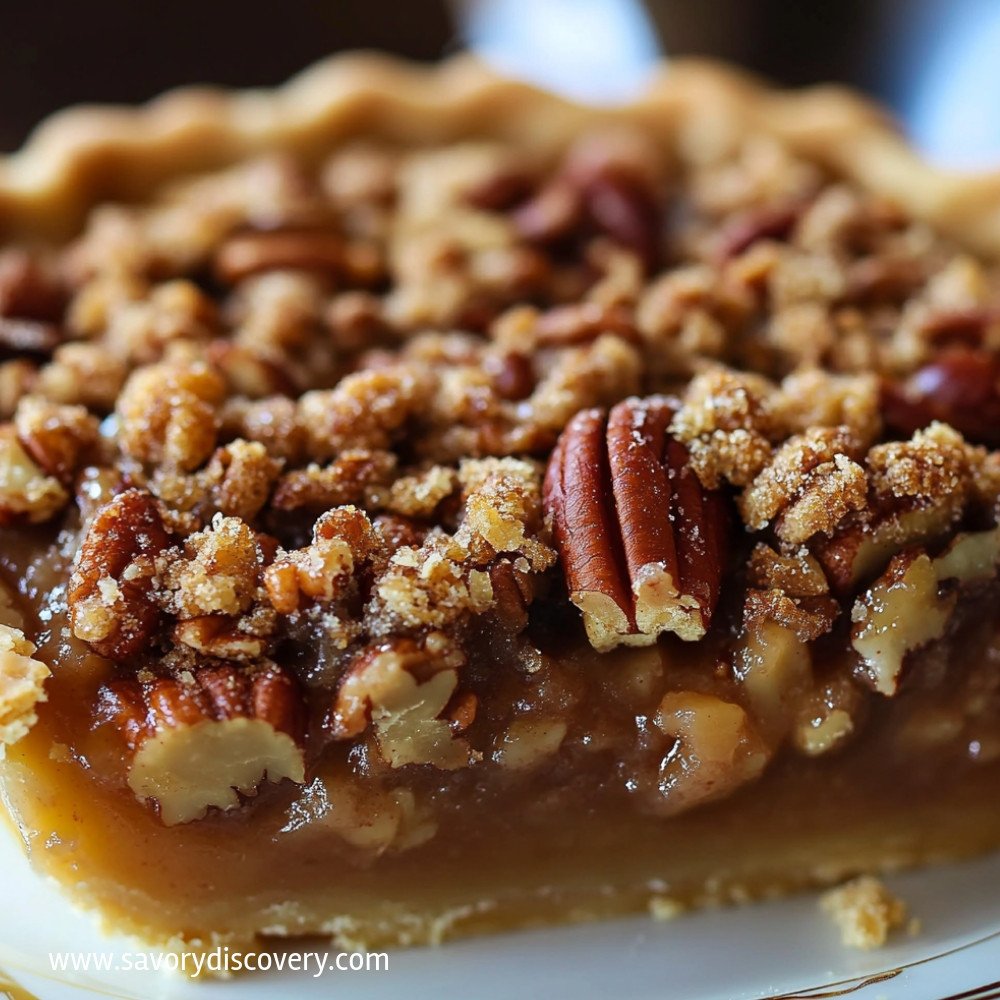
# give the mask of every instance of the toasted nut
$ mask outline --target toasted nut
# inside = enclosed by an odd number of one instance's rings
[[[0,524],[5,525],[20,521],[38,523],[48,520],[61,510],[69,500],[69,495],[57,479],[46,474],[29,455],[18,440],[13,427],[6,425],[0,427]]]
[[[161,678],[145,684],[135,681],[113,682],[103,693],[103,715],[120,730],[133,752],[127,783],[139,799],[156,801],[163,824],[170,826],[202,818],[210,808],[230,810],[240,805],[240,796],[253,795],[264,781],[277,782],[287,778],[301,784],[305,779],[303,750],[304,701],[293,677],[274,666],[253,673],[228,665],[202,669],[182,679]]]
[[[51,672],[47,665],[32,657],[36,650],[35,645],[26,639],[21,631],[6,625],[0,625],[0,749],[5,744],[15,743],[27,733],[37,720],[36,704],[47,700],[43,685]]]
[[[18,436],[25,449],[47,473],[65,482],[71,479],[73,474],[86,460],[88,453],[98,439],[99,426],[97,419],[81,406],[61,406],[38,397],[24,397],[17,406],[14,421]]]
[[[379,548],[381,541],[364,512],[353,506],[342,506],[329,511],[316,522],[311,545],[291,553],[280,554],[264,572],[264,583],[273,606],[280,614],[292,614],[304,600],[330,602],[340,598],[356,585],[356,575],[367,561]]]
[[[713,696],[690,691],[666,693],[660,704],[655,723],[667,735],[677,740],[661,762],[659,788],[663,801],[658,810],[667,814],[674,814],[727,795],[760,775],[770,754],[742,707]]]
[[[789,555],[780,555],[769,546],[759,542],[753,550],[748,567],[748,580],[752,586],[762,589],[779,588],[794,598],[819,597],[829,593],[829,586],[822,569],[816,559],[803,548]]]
[[[740,508],[747,526],[754,530],[760,530],[773,520],[776,534],[786,544],[800,544],[817,534],[832,532],[850,512],[864,509],[867,502],[868,480],[864,470],[856,461],[858,446],[849,427],[816,428],[788,439],[773,455],[770,462],[744,491],[740,498]]]
[[[490,566],[488,571],[493,604],[493,612],[497,619],[509,628],[518,632],[523,630],[528,624],[528,607],[531,601],[530,579],[528,574],[519,571],[510,560],[500,559]]]
[[[937,420],[949,424],[971,440],[994,446],[1000,444],[1000,358],[986,350],[970,348],[951,348],[903,381],[886,381],[883,385],[882,409],[887,426],[896,432],[908,434]]]
[[[567,733],[567,723],[560,719],[526,717],[515,719],[510,725],[504,735],[503,742],[493,758],[502,766],[511,770],[528,770],[541,764],[558,751]]]
[[[1000,563],[1000,527],[981,532],[962,533],[953,538],[943,552],[934,561],[934,569],[939,581],[955,580],[962,584],[973,584],[987,581],[996,577]]]
[[[656,267],[660,256],[660,209],[656,198],[643,178],[625,170],[609,168],[602,171],[585,185],[584,194],[587,213],[597,227],[617,243],[630,250],[651,270]]]
[[[354,660],[343,678],[334,702],[333,731],[339,739],[357,738],[371,723],[382,756],[393,768],[411,764],[428,764],[447,770],[463,767],[469,763],[469,749],[465,741],[456,738],[445,713],[458,685],[458,671],[465,662],[462,653],[439,633],[431,633],[422,644],[410,639],[399,639],[364,650]]]
[[[640,340],[632,310],[620,305],[605,306],[595,302],[585,302],[556,307],[541,315],[537,325],[538,343],[542,346],[559,346],[593,341],[602,334],[611,333],[634,343]]]
[[[846,596],[856,591],[857,586],[879,574],[894,555],[911,546],[924,544],[944,537],[954,522],[954,511],[946,506],[937,505],[893,512],[889,511],[875,517],[873,523],[855,522],[847,523],[831,537],[814,545],[814,554],[822,566],[834,592]]]
[[[884,574],[856,601],[852,610],[853,631],[852,645],[862,659],[860,675],[879,693],[889,696],[896,694],[906,655],[943,635],[956,601],[955,593],[940,595],[938,591],[938,576],[928,555],[909,552],[895,556]]]
[[[174,630],[175,640],[205,655],[223,659],[242,661],[253,661],[262,656],[267,648],[267,637],[241,631],[232,618],[226,615],[206,615],[178,622]]]
[[[860,722],[864,719],[867,703],[862,691],[852,678],[842,675],[836,675],[824,684],[817,687],[800,700],[796,707],[792,741],[797,750],[808,756],[819,756],[844,746],[858,730]]]
[[[909,654],[943,635],[958,598],[956,587],[972,587],[996,578],[1000,564],[1000,528],[987,531],[957,534],[939,557],[931,560],[926,554],[911,550],[895,555],[885,572],[854,604],[852,618],[854,623],[852,645],[862,658],[860,676],[878,692],[887,696],[895,694]]]
[[[804,639],[792,628],[770,618],[764,613],[754,614],[752,610],[747,612],[746,633],[734,659],[736,672],[747,694],[752,710],[770,738],[778,739],[784,736],[789,723],[787,706],[794,698],[807,690],[812,678],[812,664],[808,641]]]
[[[493,387],[501,398],[513,401],[518,401],[529,397],[534,390],[536,382],[532,359],[527,355],[513,350],[501,356],[489,355],[484,359],[484,369],[490,374]]]
[[[220,247],[216,254],[214,265],[216,275],[223,283],[234,284],[251,275],[271,270],[306,270],[324,273],[337,273],[343,268],[345,260],[344,244],[340,237],[333,233],[321,231],[275,231],[246,233],[233,236]]]
[[[188,536],[183,545],[167,553],[157,564],[161,579],[160,599],[170,611],[185,619],[219,613],[234,616],[243,614],[249,610],[255,598],[260,581],[262,554],[258,548],[257,536],[245,522],[237,518],[216,515],[209,527]]]
[[[342,505],[363,503],[368,489],[373,486],[387,484],[395,471],[396,459],[392,453],[380,450],[349,449],[340,453],[335,461],[325,466],[311,464],[303,469],[297,469],[285,474],[279,481],[272,499],[272,506],[278,510],[312,510],[318,513]]]
[[[278,363],[247,346],[224,340],[216,340],[208,345],[207,356],[212,365],[222,373],[232,395],[245,397],[249,399],[260,399],[276,395],[295,395],[295,383]]]
[[[544,243],[554,242],[569,234],[583,218],[583,199],[576,187],[563,178],[557,178],[512,212],[511,220],[516,231],[521,238],[529,242]]]
[[[652,397],[646,400],[630,399],[614,408],[606,422],[603,410],[581,411],[569,424],[550,460],[545,483],[545,505],[564,564],[571,599],[581,609],[590,642],[599,650],[621,644],[648,645],[667,630],[689,640],[701,638],[707,629],[720,593],[729,514],[720,492],[705,490],[688,466],[685,448],[666,432],[674,410],[666,398]],[[616,538],[624,550],[625,566],[620,565]]]
[[[366,858],[404,851],[427,842],[437,833],[438,823],[429,805],[408,788],[383,789],[370,782],[360,783],[352,775],[326,773],[311,780],[291,804],[287,814],[287,821],[281,832],[283,843],[312,842],[324,850],[331,832],[348,844],[365,852]]]
[[[116,409],[121,427],[118,437],[124,451],[136,460],[152,463],[167,463],[185,471],[195,469],[211,455],[215,447],[218,424],[215,408],[225,395],[225,385],[219,374],[202,364],[183,365],[166,362],[134,369],[118,399]]]
[[[512,164],[505,164],[489,175],[473,184],[464,193],[465,199],[470,205],[481,210],[494,212],[505,211],[528,195],[532,184],[531,173]]]
[[[71,625],[76,636],[86,641],[100,655],[119,660],[134,654],[146,646],[159,625],[160,611],[153,598],[154,557],[169,546],[170,540],[155,500],[145,491],[131,488],[98,510],[82,543],[78,563],[70,581],[68,596]]]

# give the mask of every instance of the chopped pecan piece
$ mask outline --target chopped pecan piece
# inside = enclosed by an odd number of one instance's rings
[[[118,438],[123,451],[137,460],[152,463],[165,463],[186,471],[196,468],[211,455],[215,447],[218,424],[215,408],[225,395],[225,385],[219,374],[202,364],[183,365],[166,362],[136,369],[129,378],[118,399],[116,409],[120,427]]]
[[[884,573],[854,605],[852,612],[853,629],[852,644],[862,660],[860,675],[879,693],[889,696],[896,694],[906,655],[943,635],[956,601],[955,593],[940,594],[938,577],[933,562],[926,554],[911,551],[895,556]]]
[[[66,483],[84,461],[98,439],[98,420],[82,406],[61,406],[33,396],[23,398],[17,408],[14,421],[18,436],[25,449],[45,472]]]
[[[363,650],[354,660],[343,677],[334,702],[332,725],[335,736],[341,739],[357,738],[371,723],[382,755],[393,768],[411,764],[428,764],[448,770],[465,766],[469,761],[469,749],[464,740],[455,738],[453,728],[445,713],[456,691],[459,670],[465,663],[464,653],[441,633],[432,631],[421,643],[411,639],[397,639]]]
[[[656,725],[676,741],[663,759],[660,769],[659,790],[663,800],[658,811],[670,815],[731,794],[735,789],[759,777],[771,754],[744,710],[737,704],[694,691],[674,691],[664,695],[656,715]]]
[[[51,672],[48,666],[34,657],[36,648],[19,629],[0,624],[0,749],[6,744],[14,743],[23,737],[37,720],[36,705],[46,699],[44,684]]]
[[[241,661],[253,661],[263,656],[268,644],[267,637],[239,629],[239,621],[225,615],[211,614],[179,621],[173,630],[175,640],[205,655],[221,659]]]
[[[535,388],[536,382],[533,361],[528,355],[517,351],[510,351],[502,355],[489,354],[483,358],[483,367],[490,375],[493,388],[503,400],[518,401],[529,397]]]
[[[264,781],[277,782],[287,778],[301,784],[305,778],[302,745],[304,733],[304,703],[301,691],[290,674],[273,665],[252,672],[225,663],[176,678],[159,678],[146,683],[132,680],[113,682],[102,691],[101,712],[105,721],[119,729],[133,753],[127,783],[139,799],[156,801],[162,822],[169,826],[202,818],[211,807],[227,811],[240,805],[240,796],[253,795]]]
[[[701,481],[713,489],[724,479],[739,487],[749,484],[768,463],[772,450],[772,438],[778,437],[781,429],[774,411],[773,386],[765,379],[753,374],[714,367],[695,377],[690,383],[683,402],[670,426],[671,434],[688,448],[691,462]]]
[[[153,595],[154,558],[171,544],[156,501],[147,493],[136,488],[119,495],[97,512],[82,543],[78,563],[70,581],[68,596],[71,626],[75,635],[84,640],[100,655],[119,660],[135,654],[148,645],[159,624],[161,613]]]
[[[306,270],[324,273],[337,273],[344,267],[345,251],[343,240],[335,234],[323,231],[275,231],[244,233],[232,236],[220,246],[215,256],[214,269],[219,280],[227,284],[234,284],[251,275],[270,270]]]
[[[989,530],[957,534],[940,555],[932,559],[924,552],[910,550],[895,556],[882,576],[855,602],[852,614],[854,624],[852,645],[862,658],[861,676],[879,693],[890,696],[896,692],[907,654],[943,635],[958,598],[957,588],[975,586],[996,578],[1000,564],[1000,527]]]
[[[543,314],[538,320],[537,335],[539,346],[560,346],[591,341],[603,334],[610,333],[637,344],[640,339],[632,310],[620,305],[604,306],[594,301],[556,307]]]
[[[0,428],[0,525],[21,521],[39,523],[48,520],[64,507],[70,496],[57,479],[47,474],[32,458],[19,441],[13,427],[5,425]]]
[[[329,511],[315,523],[312,544],[302,549],[288,553],[280,553],[264,573],[264,584],[274,608],[281,614],[293,614],[303,601],[335,602],[357,587],[357,575],[370,558],[379,551],[382,543],[366,514],[354,506],[342,506]]]
[[[583,215],[582,201],[576,188],[565,179],[560,177],[543,186],[538,192],[514,210],[511,217],[515,230],[522,239],[532,242],[547,243],[562,239],[579,223]]]
[[[862,689],[852,677],[841,674],[832,677],[824,683],[815,687],[799,700],[796,710],[791,739],[796,749],[807,756],[819,756],[840,748],[859,730],[865,718],[867,707],[867,700]]]
[[[734,671],[740,682],[759,725],[769,738],[776,740],[783,738],[790,724],[788,705],[807,690],[812,680],[812,658],[808,640],[787,623],[772,617],[774,603],[781,601],[788,606],[793,606],[791,601],[779,592],[750,592],[745,611],[745,632],[734,656]]]
[[[341,452],[333,462],[322,467],[314,463],[287,473],[279,480],[272,499],[272,506],[278,510],[310,510],[321,512],[340,505],[364,503],[367,489],[373,486],[386,484],[395,470],[396,460],[392,453],[380,450],[350,449]]]
[[[256,535],[246,523],[237,518],[217,515],[208,529],[190,535],[182,546],[165,553],[156,564],[162,581],[161,605],[182,618],[197,618],[218,613],[231,616],[240,615],[249,609],[257,592],[263,560]]]
[[[579,227],[602,233],[632,252],[650,269],[655,267],[660,255],[660,228],[662,212],[649,165],[657,158],[638,135],[610,135],[586,138],[570,151],[562,170],[511,215],[519,236],[528,241],[547,243],[563,239]]]
[[[740,508],[748,527],[758,531],[774,520],[776,533],[781,540],[792,545],[800,544],[819,532],[830,533],[850,512],[863,509],[867,503],[868,481],[864,470],[854,459],[857,455],[857,445],[848,427],[816,428],[788,439],[774,454],[770,462],[745,490],[740,499]]]
[[[704,635],[718,600],[722,579],[729,511],[720,491],[705,489],[688,465],[686,449],[666,431],[674,412],[672,403],[661,396],[629,400],[613,408],[608,418],[602,410],[584,410],[571,420],[550,460],[545,482],[545,505],[563,561],[572,601],[582,610],[589,640],[599,650],[620,644],[647,645],[665,631],[693,641]]]
[[[877,445],[869,451],[866,463],[870,487],[867,508],[846,518],[829,538],[817,538],[811,545],[835,592],[847,594],[882,571],[892,556],[909,547],[943,540],[977,499],[976,481],[985,460],[985,452],[966,444],[958,433],[946,425],[935,423],[925,430],[917,431],[911,440]]]

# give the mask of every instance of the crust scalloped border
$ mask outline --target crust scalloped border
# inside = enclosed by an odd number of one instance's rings
[[[207,88],[177,89],[139,108],[83,107],[63,111],[43,122],[20,151],[0,159],[0,237],[59,238],[77,230],[87,209],[101,199],[137,199],[178,175],[223,165],[263,149],[282,149],[316,159],[337,140],[363,135],[415,144],[491,137],[554,152],[582,129],[597,123],[638,122],[670,144],[697,153],[732,145],[751,132],[763,132],[873,192],[890,196],[909,212],[985,255],[1000,256],[1000,173],[948,173],[921,160],[879,108],[843,88],[821,87],[798,91],[777,91],[729,67],[697,60],[672,62],[656,73],[645,93],[632,104],[615,108],[582,106],[519,82],[498,77],[471,56],[457,56],[435,67],[420,67],[376,54],[340,55],[320,63],[273,90],[225,91]]]

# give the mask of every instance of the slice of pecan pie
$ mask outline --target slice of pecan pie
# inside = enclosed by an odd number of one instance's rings
[[[460,933],[752,897],[893,866],[964,856],[1000,844],[1000,397],[1000,193],[995,178],[950,179],[919,163],[874,112],[839,92],[776,95],[716,67],[678,66],[633,107],[595,112],[490,76],[467,62],[419,72],[367,59],[326,64],[274,94],[179,93],[140,111],[77,111],[51,123],[0,168],[0,575],[0,727],[3,797],[35,865],[117,925],[158,941],[250,943],[261,934],[331,933],[343,944],[421,943]]]

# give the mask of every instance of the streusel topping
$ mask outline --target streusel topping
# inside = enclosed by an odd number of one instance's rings
[[[141,706],[150,743],[166,759],[149,705],[176,698],[244,739],[244,717],[280,733],[284,775],[335,742],[366,746],[366,767],[436,766],[444,771],[544,759],[574,740],[573,715],[602,700],[637,725],[605,689],[575,676],[567,650],[595,646],[646,645],[669,633],[701,644],[729,701],[695,691],[662,691],[658,740],[698,743],[684,706],[697,703],[731,728],[741,766],[722,783],[751,781],[787,735],[761,707],[761,665],[772,653],[806,665],[788,698],[790,720],[821,703],[830,727],[789,738],[803,753],[820,754],[861,727],[873,669],[847,637],[874,593],[917,565],[931,588],[983,587],[933,569],[954,537],[993,528],[1000,491],[1000,363],[1000,276],[884,199],[865,194],[760,137],[718,162],[671,161],[641,133],[586,135],[552,163],[495,144],[416,149],[351,144],[315,168],[274,156],[174,185],[149,205],[102,205],[65,249],[6,248],[0,260],[0,522],[15,528],[43,525],[72,557],[67,642],[105,657],[131,694],[105,697],[98,721],[118,720],[124,704]],[[309,724],[271,723],[251,692],[280,690],[282,699],[301,698]],[[544,718],[522,719],[517,684],[544,677]],[[844,649],[836,668],[811,664],[807,647],[821,638]],[[706,791],[684,785],[667,811],[701,801]],[[511,734],[547,734],[530,753]],[[185,818],[205,811],[187,798],[174,812]],[[950,622],[955,601],[941,599],[936,614]],[[226,702],[218,676],[244,693]]]

